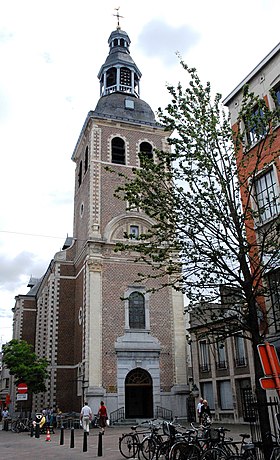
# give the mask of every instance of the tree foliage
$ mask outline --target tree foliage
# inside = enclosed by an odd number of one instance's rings
[[[156,162],[143,158],[144,167],[133,170],[133,178],[125,177],[125,183],[117,189],[116,195],[129,203],[131,209],[139,208],[155,221],[154,225],[133,244],[133,249],[154,271],[148,276],[162,279],[167,274],[171,275],[169,283],[186,294],[190,302],[189,307],[200,305],[205,307],[211,303],[213,319],[232,312],[236,319],[235,323],[231,322],[231,329],[244,330],[257,335],[260,343],[267,328],[258,329],[258,321],[264,319],[263,299],[266,294],[262,276],[279,264],[279,216],[258,229],[258,240],[248,236],[250,228],[254,230],[256,219],[260,219],[263,211],[258,210],[254,193],[254,180],[259,170],[279,154],[278,150],[273,151],[275,136],[274,128],[279,120],[277,112],[268,109],[264,101],[256,97],[245,88],[239,119],[239,125],[255,126],[255,135],[260,138],[257,148],[252,154],[251,145],[245,140],[246,130],[232,131],[229,119],[222,106],[219,93],[212,99],[210,82],[203,86],[195,70],[182,63],[191,78],[185,91],[180,83],[177,88],[167,87],[173,99],[164,111],[159,109],[160,120],[167,131],[174,134],[168,139],[171,151],[156,151]],[[235,292],[234,301],[226,300],[226,310],[218,306],[216,313],[214,306],[221,295],[221,286],[226,286]],[[118,244],[118,250],[131,249],[131,242]],[[246,201],[241,202],[240,187],[242,187]],[[256,104],[259,108],[256,114]],[[145,276],[139,273],[140,278]]]
[[[45,381],[49,376],[47,369],[48,365],[48,361],[44,358],[38,358],[36,354],[32,350],[32,346],[23,340],[16,340],[14,339],[3,346],[3,361],[9,370],[11,375],[14,375],[16,385],[22,382],[26,383],[28,387],[28,391],[35,394],[46,391]]]
[[[165,110],[159,109],[159,118],[169,137],[170,151],[155,151],[155,162],[141,156],[142,168],[134,168],[131,176],[119,174],[122,178],[121,184],[116,191],[116,196],[128,202],[130,209],[138,208],[155,221],[147,232],[132,240],[132,235],[125,235],[129,241],[119,244],[117,250],[133,250],[137,260],[145,261],[152,269],[151,277],[157,278],[166,284],[166,274],[170,275],[168,283],[185,294],[189,302],[188,306],[208,331],[222,339],[241,331],[252,341],[256,379],[256,390],[259,403],[265,402],[265,393],[260,389],[258,380],[262,373],[256,345],[263,342],[273,316],[264,308],[267,291],[264,275],[280,265],[279,239],[279,195],[275,200],[274,206],[278,209],[278,214],[264,224],[265,205],[261,208],[256,201],[255,190],[255,180],[259,172],[274,162],[279,169],[279,150],[275,147],[276,129],[279,124],[279,110],[269,110],[264,101],[253,94],[245,86],[236,130],[232,130],[229,117],[221,102],[221,95],[212,96],[210,82],[203,86],[196,71],[181,62],[190,79],[185,89],[180,82],[177,87],[169,86],[171,101]],[[263,429],[269,429],[268,417],[265,411],[261,415]],[[139,280],[148,276],[139,273]]]

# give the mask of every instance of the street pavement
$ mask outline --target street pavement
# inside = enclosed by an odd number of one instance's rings
[[[12,460],[69,459],[87,459],[102,458],[105,460],[124,460],[124,457],[119,453],[118,442],[119,438],[122,434],[130,431],[130,426],[115,426],[111,427],[107,427],[104,436],[99,436],[99,429],[90,429],[90,433],[87,437],[87,451],[83,453],[83,446],[84,438],[82,429],[74,429],[74,448],[70,448],[71,436],[71,430],[67,429],[64,430],[64,444],[60,446],[60,430],[56,430],[55,434],[51,434],[51,441],[46,441],[46,435],[40,435],[40,438],[31,437],[29,433],[14,433],[11,431],[0,431],[0,459],[7,460],[14,459]],[[250,433],[248,425],[223,425],[231,429],[229,434],[234,440],[238,440],[240,433]],[[99,444],[102,439],[102,445]],[[102,446],[102,453],[100,448]]]

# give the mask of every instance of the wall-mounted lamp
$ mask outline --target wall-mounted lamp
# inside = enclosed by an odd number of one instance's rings
[[[194,382],[192,388],[191,392],[194,398],[197,398],[199,395],[199,390],[196,384]]]

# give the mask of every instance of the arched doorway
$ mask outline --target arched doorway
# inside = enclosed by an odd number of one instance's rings
[[[143,369],[137,368],[128,373],[125,380],[125,418],[153,418],[153,392],[152,379],[149,373]]]

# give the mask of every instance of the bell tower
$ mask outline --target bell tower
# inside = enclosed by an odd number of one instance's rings
[[[171,410],[174,415],[186,415],[186,345],[182,295],[167,287],[157,291],[157,280],[150,280],[145,284],[137,281],[139,271],[149,273],[149,268],[143,264],[135,263],[133,253],[119,253],[114,251],[116,243],[123,240],[124,232],[137,236],[146,231],[153,221],[140,210],[128,210],[125,202],[115,198],[114,193],[121,180],[119,176],[108,171],[106,167],[129,176],[133,168],[140,168],[139,152],[143,152],[153,160],[155,149],[168,149],[166,133],[161,125],[157,122],[150,106],[140,98],[140,85],[141,73],[130,55],[130,38],[119,26],[109,36],[109,53],[98,74],[100,85],[100,98],[94,111],[88,113],[71,159],[76,163],[74,209],[75,289],[79,310],[79,332],[76,337],[81,337],[81,355],[79,371],[83,381],[84,395],[95,412],[103,398],[109,411],[123,410],[125,418],[136,418],[154,417],[161,407]]]

